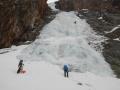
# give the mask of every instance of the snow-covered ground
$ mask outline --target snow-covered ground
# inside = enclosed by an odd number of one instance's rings
[[[0,72],[1,70],[0,77],[0,90],[120,90],[120,80],[116,78],[110,77],[104,77],[98,76],[88,72],[84,73],[80,73],[70,72],[69,75],[70,75],[69,78],[64,78],[63,74],[63,70],[62,70],[56,65],[54,65],[44,61],[38,62],[32,62],[30,61],[24,62],[24,68],[27,72],[24,74],[19,74],[19,75],[16,73],[17,69],[18,61],[20,61],[16,58],[24,48],[28,47],[26,46],[18,46],[20,47],[15,47],[11,49],[8,53],[0,54]]]

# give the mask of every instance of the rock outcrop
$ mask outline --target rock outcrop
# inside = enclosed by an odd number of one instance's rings
[[[47,4],[47,0],[0,0],[0,48],[4,48],[9,47],[13,44],[18,42],[28,40],[26,39],[31,39],[35,38],[35,34],[36,34],[34,30],[34,28],[38,27],[43,21],[44,17],[45,17],[46,11],[48,8]]]

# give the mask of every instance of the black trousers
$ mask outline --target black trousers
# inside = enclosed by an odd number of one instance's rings
[[[68,72],[69,71],[64,71],[64,77],[69,77]]]

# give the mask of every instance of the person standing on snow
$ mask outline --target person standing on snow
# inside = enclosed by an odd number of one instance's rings
[[[69,77],[69,68],[68,64],[65,64],[63,68],[64,70],[64,77]]]
[[[19,65],[18,63],[18,68],[17,73],[21,73],[23,71],[23,67],[24,63],[23,65],[23,60],[20,60]]]

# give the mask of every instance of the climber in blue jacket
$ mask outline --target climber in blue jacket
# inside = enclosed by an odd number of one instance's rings
[[[69,77],[69,73],[68,75],[69,71],[69,67],[66,63],[63,68],[64,70],[64,75],[65,77]]]

